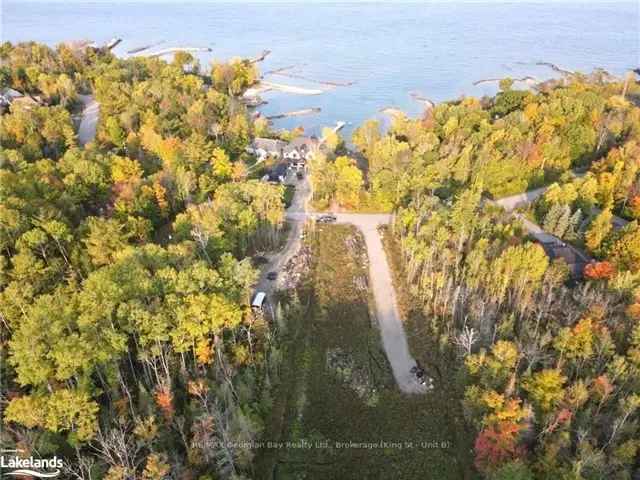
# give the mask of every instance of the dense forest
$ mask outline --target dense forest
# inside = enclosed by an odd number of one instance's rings
[[[573,74],[526,91],[514,90],[510,80],[501,81],[501,91],[493,98],[466,98],[437,105],[417,120],[396,113],[390,129],[384,133],[376,120],[366,122],[353,133],[351,158],[327,158],[342,175],[330,179],[311,168],[315,189],[341,208],[358,208],[367,203],[396,213],[393,234],[401,249],[406,287],[421,305],[426,324],[422,326],[440,351],[441,362],[455,362],[458,376],[438,381],[459,384],[467,423],[475,433],[474,450],[476,470],[486,479],[631,479],[640,466],[640,228],[638,224],[640,196],[640,87],[632,75],[618,80],[598,71],[588,76]],[[552,259],[521,223],[522,214],[539,222],[548,232],[576,245],[595,258],[576,279],[563,259]],[[542,197],[519,216],[507,213],[490,200],[552,184]],[[341,195],[341,184],[356,176],[345,172],[345,165],[361,165],[364,175],[359,202]],[[431,365],[434,376],[440,370],[437,363]]]
[[[261,172],[245,149],[256,135],[289,138],[297,132],[270,132],[264,121],[253,119],[240,96],[260,78],[254,61],[237,59],[215,64],[206,73],[191,55],[178,52],[170,63],[158,58],[117,58],[105,49],[6,43],[0,46],[0,88],[11,87],[28,99],[5,108],[0,126],[0,307],[2,444],[41,456],[60,455],[66,458],[64,478],[113,480],[178,478],[203,480],[254,478],[255,448],[269,422],[282,355],[278,322],[269,322],[248,307],[258,272],[250,257],[280,245],[285,228],[284,187],[257,180]],[[422,328],[437,346],[439,359],[457,374],[437,379],[438,363],[425,365],[438,385],[452,382],[473,440],[476,475],[489,480],[631,479],[640,466],[640,86],[631,75],[619,80],[599,71],[589,75],[571,74],[522,91],[506,78],[495,96],[440,103],[415,119],[396,113],[388,130],[372,119],[355,130],[349,146],[334,132],[324,131],[322,148],[308,165],[315,207],[394,212],[393,239],[399,247],[406,289],[419,303],[426,320]],[[552,259],[523,225],[526,217],[594,259],[577,277],[562,259]],[[81,146],[77,134],[84,95],[94,95],[101,105],[96,140]],[[492,200],[550,185],[536,202],[514,215],[499,208]]]
[[[178,53],[170,64],[157,58],[118,59],[106,50],[62,45],[54,49],[35,43],[5,44],[0,48],[0,83],[25,95],[29,102],[14,102],[3,114],[0,129],[0,318],[2,325],[2,445],[41,456],[62,455],[66,460],[64,478],[92,479],[169,478],[242,478],[251,471],[252,451],[248,444],[259,436],[271,402],[270,378],[279,362],[275,331],[248,307],[257,273],[248,256],[278,244],[284,221],[283,188],[252,179],[245,149],[254,132],[254,124],[238,96],[257,79],[256,65],[245,59],[216,64],[207,75],[190,55]],[[96,140],[81,148],[75,132],[81,110],[80,95],[93,93],[101,105]]]
[[[374,202],[378,209],[390,210],[409,201],[425,191],[443,198],[452,196],[469,185],[482,183],[482,190],[489,198],[499,198],[563,180],[571,169],[583,169],[593,165],[594,173],[611,173],[599,181],[600,196],[606,196],[604,188],[614,188],[616,209],[632,215],[633,206],[632,197],[639,196],[632,159],[637,158],[636,143],[640,137],[640,111],[634,103],[637,99],[638,87],[631,77],[614,83],[604,72],[597,71],[588,76],[576,74],[569,79],[548,81],[538,87],[537,91],[513,90],[513,82],[505,78],[501,83],[501,91],[494,97],[475,98],[469,97],[428,108],[420,119],[410,119],[398,111],[390,113],[393,117],[390,131],[383,135],[379,120],[369,120],[355,130],[351,142],[356,150],[350,157],[366,172],[367,189],[362,196],[367,203]],[[341,180],[345,183],[353,174],[339,175],[336,183],[319,171],[315,181],[319,199],[334,194],[330,199],[348,207],[355,206],[347,199],[340,202],[336,190]],[[609,199],[600,198],[602,207]],[[611,157],[604,159],[610,151]]]

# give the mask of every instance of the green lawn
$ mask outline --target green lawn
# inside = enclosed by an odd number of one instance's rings
[[[264,448],[258,456],[256,478],[297,479],[465,479],[468,461],[459,461],[461,449],[469,446],[457,444],[458,429],[450,416],[458,411],[442,393],[411,397],[400,394],[395,385],[379,339],[378,330],[369,312],[368,292],[366,288],[367,268],[361,259],[364,252],[363,241],[353,228],[345,226],[321,226],[309,238],[313,248],[315,264],[302,294],[302,303],[307,305],[306,312],[293,322],[286,349],[286,358],[272,422],[268,425],[264,441],[283,442],[275,448]]]

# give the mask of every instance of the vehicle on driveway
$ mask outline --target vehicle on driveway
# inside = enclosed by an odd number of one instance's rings
[[[424,369],[416,365],[416,366],[412,367],[410,371],[416,378],[419,384],[423,385],[426,383],[426,379]]]
[[[421,387],[425,387],[427,390],[431,390],[434,388],[433,379],[427,376],[423,367],[417,364],[411,368],[410,372],[415,378],[417,382]]]
[[[304,177],[304,176],[303,172],[299,171],[296,174],[296,176],[298,180],[302,180]]]
[[[273,271],[272,271],[268,273],[266,277],[268,280],[272,281],[276,280],[277,276],[277,272]]]
[[[326,214],[319,216],[316,221],[319,223],[333,223],[337,221],[337,217],[335,215],[331,214]]]
[[[264,292],[257,292],[254,297],[251,305],[252,309],[257,310],[262,310],[266,299],[266,293]]]

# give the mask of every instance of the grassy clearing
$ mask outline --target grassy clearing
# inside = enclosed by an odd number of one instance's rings
[[[369,313],[367,282],[367,266],[361,261],[364,250],[363,240],[353,228],[345,226],[321,226],[309,238],[314,251],[315,265],[304,290],[302,304],[308,303],[308,308],[292,326],[291,340],[288,344],[282,381],[275,407],[273,424],[268,426],[264,441],[283,442],[263,450],[260,458],[269,460],[258,464],[257,478],[296,479],[459,479],[465,477],[466,465],[459,462],[455,428],[449,424],[448,404],[439,395],[407,396],[400,394],[393,381],[375,323]]]

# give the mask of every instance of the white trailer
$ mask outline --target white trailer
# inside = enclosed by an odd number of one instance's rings
[[[253,299],[251,306],[253,309],[258,310],[262,310],[264,303],[266,299],[266,293],[264,292],[257,292]]]

